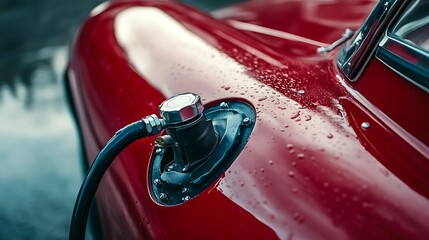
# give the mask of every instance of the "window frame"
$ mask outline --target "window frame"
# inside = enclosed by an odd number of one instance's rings
[[[362,25],[351,40],[347,41],[342,48],[341,48],[337,57],[337,64],[339,68],[348,79],[353,82],[358,81],[360,76],[368,63],[376,51],[383,36],[386,28],[392,20],[409,1],[407,0],[380,0],[376,5]]]
[[[382,40],[379,44],[376,54],[376,58],[383,62],[388,67],[415,85],[429,93],[429,52],[406,40],[395,34],[393,31],[396,27],[400,19],[406,15],[408,9],[404,10],[398,18],[398,20],[389,25]],[[410,57],[419,61],[411,62]],[[398,49],[403,49],[400,51],[396,50]],[[411,4],[416,1],[412,1]]]

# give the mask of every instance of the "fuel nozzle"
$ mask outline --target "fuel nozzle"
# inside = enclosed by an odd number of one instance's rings
[[[159,107],[161,117],[165,120],[166,128],[168,135],[162,136],[156,139],[156,144],[164,148],[173,147],[174,161],[180,171],[185,172],[202,162],[211,154],[216,147],[218,142],[218,135],[215,131],[211,120],[207,120],[203,112],[204,108],[200,96],[192,93],[185,93],[170,98],[164,101]]]

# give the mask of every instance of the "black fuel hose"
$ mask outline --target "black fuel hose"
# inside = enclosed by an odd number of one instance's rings
[[[85,239],[87,221],[91,206],[93,200],[98,187],[104,174],[117,155],[125,148],[136,140],[154,135],[160,132],[164,127],[163,121],[161,121],[154,115],[152,115],[130,124],[115,133],[115,135],[107,142],[105,146],[96,157],[89,169],[79,191],[75,204],[72,217],[69,235],[69,240],[81,240]]]

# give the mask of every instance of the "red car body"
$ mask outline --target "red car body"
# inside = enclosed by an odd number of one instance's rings
[[[183,204],[175,206],[162,206],[152,199],[149,191],[148,176],[149,161],[154,150],[154,137],[140,140],[122,152],[106,173],[96,195],[104,238],[110,239],[410,239],[426,239],[429,234],[429,94],[403,78],[374,57],[369,61],[358,82],[351,82],[336,65],[338,48],[326,54],[317,54],[317,48],[328,46],[340,37],[345,28],[359,29],[377,1],[335,1],[250,1],[220,10],[211,15],[172,1],[133,1],[111,1],[97,7],[80,28],[73,42],[67,74],[88,160],[93,159],[116,130],[144,116],[158,112],[158,105],[168,97],[185,92],[198,93],[207,107],[224,101],[239,100],[252,104],[258,115],[252,135],[245,148],[223,175],[200,195]],[[361,123],[369,123],[370,128],[363,128]]]

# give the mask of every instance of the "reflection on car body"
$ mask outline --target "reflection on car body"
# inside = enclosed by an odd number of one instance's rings
[[[73,44],[67,76],[88,159],[90,162],[116,130],[144,116],[157,112],[157,107],[167,98],[189,92],[198,93],[206,109],[204,113],[218,135],[231,137],[231,146],[221,150],[226,153],[232,149],[237,151],[221,165],[207,164],[213,153],[221,155],[217,148],[188,165],[185,156],[202,146],[203,137],[189,145],[178,143],[171,132],[154,142],[154,138],[143,139],[126,149],[110,167],[99,187],[97,198],[104,236],[108,238],[204,239],[276,239],[425,239],[429,232],[429,77],[428,24],[427,0],[273,1],[253,0],[230,5],[209,13],[171,1],[117,1],[105,4],[82,25]],[[241,122],[215,119],[223,110]],[[354,32],[339,41],[347,27]],[[231,136],[247,135],[238,142]],[[202,166],[208,166],[209,171],[196,171]],[[252,110],[256,112],[255,118],[249,117]],[[218,170],[219,175],[209,175]]]

